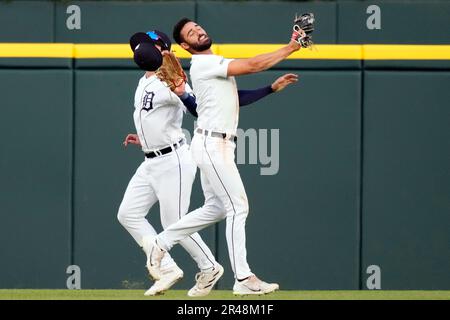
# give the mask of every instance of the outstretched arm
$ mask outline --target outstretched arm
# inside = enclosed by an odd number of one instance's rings
[[[257,89],[251,90],[238,90],[239,103],[240,107],[248,105],[253,103],[259,100],[272,93],[277,92],[282,90],[289,85],[298,81],[298,75],[294,74],[285,74],[274,81],[271,85]],[[196,109],[197,108],[196,99],[194,95],[186,92],[182,93],[178,91],[179,97],[188,110],[194,117],[198,117]]]
[[[269,84],[268,86],[257,89],[249,90],[238,90],[239,102],[239,106],[242,107],[253,103],[257,101],[274,92]]]
[[[264,54],[258,55],[254,57],[245,59],[238,59],[231,61],[228,65],[227,76],[237,76],[241,75],[254,73],[266,70],[285,59],[294,52],[299,50],[302,47],[295,41],[291,40],[289,44],[273,52]]]

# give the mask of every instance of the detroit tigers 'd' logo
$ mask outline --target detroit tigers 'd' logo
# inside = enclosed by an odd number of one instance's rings
[[[145,90],[145,94],[146,93],[143,98],[142,105],[142,109],[147,111],[147,112],[153,109],[153,99],[155,95],[154,92],[151,91],[149,92]]]

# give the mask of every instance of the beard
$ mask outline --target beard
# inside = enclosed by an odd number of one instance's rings
[[[201,44],[194,44],[190,45],[192,49],[196,51],[197,52],[201,52],[210,49],[210,48],[212,44],[212,39],[208,37],[207,41]]]

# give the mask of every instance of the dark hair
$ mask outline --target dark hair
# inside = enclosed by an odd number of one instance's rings
[[[176,23],[173,29],[173,37],[177,44],[182,44],[180,43],[184,41],[181,36],[181,31],[184,26],[189,22],[191,22],[193,21],[188,18],[184,17]]]

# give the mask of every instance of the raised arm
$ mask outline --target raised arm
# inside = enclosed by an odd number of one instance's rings
[[[289,44],[273,52],[264,54],[258,55],[254,57],[245,59],[238,59],[231,61],[228,65],[227,76],[236,76],[254,73],[266,70],[270,68],[280,62],[286,58],[294,52],[298,51],[302,46],[296,42],[291,40]]]

